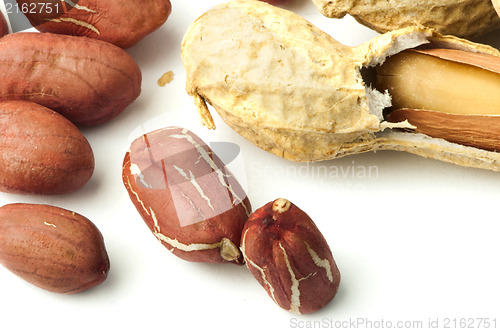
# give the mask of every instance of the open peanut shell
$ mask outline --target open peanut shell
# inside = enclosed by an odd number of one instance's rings
[[[348,14],[352,16],[360,23],[378,32],[383,33],[414,25],[422,25],[433,29],[442,34],[449,34],[464,37],[473,37],[485,34],[500,27],[500,19],[496,16],[490,0],[442,0],[438,1],[428,0],[415,1],[411,0],[377,0],[373,1],[357,0],[312,0],[318,9],[324,16],[332,18],[341,18]]]
[[[387,33],[356,47],[345,46],[294,13],[255,1],[241,0],[217,6],[197,19],[188,30],[182,43],[182,57],[187,73],[186,90],[193,98],[204,124],[210,128],[215,128],[208,104],[212,106],[229,126],[258,147],[287,159],[297,161],[321,161],[375,150],[398,150],[463,166],[500,171],[500,153],[455,143],[423,134],[405,131],[413,127],[408,121],[389,122],[385,119],[384,110],[391,105],[391,96],[386,92],[381,92],[371,87],[370,72],[388,58],[405,50],[421,47],[460,50],[499,59],[500,52],[494,48],[451,36],[444,36],[428,28],[410,27]]]

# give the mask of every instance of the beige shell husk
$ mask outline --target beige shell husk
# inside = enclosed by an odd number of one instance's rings
[[[360,23],[378,32],[383,33],[415,25],[427,26],[442,34],[448,34],[463,37],[475,37],[500,28],[500,19],[492,7],[491,0],[443,0],[439,1],[431,0],[377,0],[373,1],[359,0],[312,0],[318,9],[324,16],[332,18],[341,18],[348,14],[352,16]]]
[[[500,52],[494,48],[450,36],[443,36],[427,28],[411,27],[387,33],[356,47],[345,46],[294,13],[256,1],[240,0],[217,6],[197,19],[188,30],[182,43],[182,57],[187,76],[186,90],[193,98],[204,124],[211,129],[215,127],[207,103],[212,105],[226,123],[246,139],[265,150],[287,159],[297,161],[321,161],[369,151],[384,150],[404,151],[464,166],[500,171],[500,154],[457,144],[419,134],[404,132],[397,128],[409,127],[408,123],[391,124],[382,119],[382,109],[390,105],[390,96],[376,91],[366,84],[361,71],[381,63],[389,56],[406,49],[425,44],[443,48],[452,48],[493,55],[500,58]]]
[[[500,14],[500,0],[492,0],[492,3],[495,9],[499,16]]]

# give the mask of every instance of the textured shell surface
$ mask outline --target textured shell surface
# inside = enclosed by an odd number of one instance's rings
[[[379,119],[369,112],[361,76],[357,69],[365,59],[353,53],[351,48],[342,45],[298,16],[265,4],[257,5],[250,1],[238,1],[217,7],[197,20],[187,34],[183,44],[183,59],[187,72],[187,89],[189,94],[206,100],[224,114],[227,121],[237,126],[244,121],[245,127],[236,131],[245,131],[247,127],[259,128],[261,137],[272,135],[275,129],[305,138],[302,133],[317,135],[334,132],[349,136],[361,132],[379,130]],[[208,127],[213,127],[212,119],[202,105],[199,109]],[[341,112],[350,108],[353,112]]]
[[[426,0],[422,1],[400,0],[377,0],[373,1],[361,0],[312,0],[323,15],[333,18],[341,18],[348,14],[352,16],[359,22],[381,33],[414,25],[426,26],[444,34],[450,34],[462,37],[479,36],[500,27],[500,20],[495,13],[489,0],[444,0],[436,1]]]
[[[455,37],[442,35],[429,28],[413,27],[391,31],[353,48],[341,44],[303,18],[289,11],[259,2],[242,0],[230,2],[211,9],[195,21],[185,34],[182,46],[182,59],[187,72],[186,90],[193,98],[203,121],[210,129],[215,127],[207,103],[211,105],[231,128],[260,148],[290,160],[301,161],[313,161],[330,159],[356,153],[384,149],[404,151],[465,166],[498,170],[500,161],[498,153],[452,144],[443,140],[392,130],[396,125],[385,122],[382,116],[383,108],[390,106],[390,98],[373,89],[366,82],[362,70],[382,63],[388,57],[404,50],[427,44],[436,47],[465,50],[500,57],[500,52],[494,48]]]
[[[493,5],[498,14],[500,15],[500,1],[498,0],[492,0]]]

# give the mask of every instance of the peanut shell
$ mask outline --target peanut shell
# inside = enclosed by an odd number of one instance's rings
[[[101,40],[111,43],[123,48],[127,48],[132,46],[165,23],[171,12],[171,4],[169,0],[151,0],[145,1],[123,0],[108,0],[104,1],[94,0],[79,0],[74,7],[67,4],[68,10],[58,15],[41,11],[27,11],[25,14],[35,28],[39,31],[79,36],[84,36]],[[33,0],[23,0],[18,2],[20,6],[39,1]]]
[[[28,101],[14,100],[10,101],[0,101],[0,191],[12,193],[33,194],[66,194],[82,188],[90,179],[94,170],[94,157],[92,149],[87,140],[75,125],[61,115],[45,107]]]
[[[93,287],[105,281],[110,267],[109,260],[102,235],[95,225],[89,220],[83,216],[74,212],[53,206],[38,204],[10,204],[0,207],[0,263],[15,274],[36,286],[52,292],[69,294],[83,291]]]
[[[123,165],[123,181],[133,203],[151,231],[162,244],[180,258],[190,261],[219,263],[226,262],[242,264],[243,258],[239,249],[241,234],[243,226],[251,211],[250,203],[242,187],[220,159],[200,138],[185,128],[168,127],[143,135],[135,140],[126,154]]]
[[[372,89],[366,75],[372,67],[382,63],[388,56],[423,45],[436,48],[451,48],[500,57],[500,52],[491,47],[451,36],[444,36],[428,28],[412,27],[389,32],[356,47],[346,47],[301,17],[289,11],[259,2],[242,0],[217,6],[197,19],[185,34],[182,46],[182,59],[187,72],[186,90],[192,97],[204,124],[211,129],[215,127],[207,103],[213,107],[230,127],[260,148],[290,160],[299,161],[320,161],[368,151],[383,150],[403,151],[464,166],[500,171],[500,154],[449,142],[420,134],[401,132],[408,124],[388,123],[383,116],[383,109],[391,105],[390,96]]]
[[[499,16],[500,14],[500,1],[498,0],[492,0],[493,5],[495,9],[498,14]]]
[[[312,0],[323,15],[333,18],[341,18],[348,14],[352,16],[360,23],[380,33],[384,33],[390,31],[417,25],[428,27],[442,34],[448,34],[463,37],[475,37],[500,28],[500,19],[495,13],[490,0],[443,0],[439,1],[425,0],[421,1],[403,0],[377,0],[373,1],[359,0]]]
[[[139,96],[141,89],[141,71],[134,59],[122,49],[116,46],[99,40],[83,37],[31,32],[24,32],[10,34],[0,39],[0,100],[29,100],[49,108],[61,114],[77,125],[82,126],[97,125],[109,120],[121,112]]]

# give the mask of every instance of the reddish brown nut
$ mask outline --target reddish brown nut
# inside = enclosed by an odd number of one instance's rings
[[[15,274],[34,285],[49,291],[59,293],[75,293],[83,291],[102,283],[106,279],[110,266],[102,235],[93,223],[80,214],[53,206],[33,204],[8,204],[0,208],[0,263]]]
[[[0,38],[8,34],[8,26],[5,18],[1,11],[0,13]]]
[[[59,114],[47,108],[28,101],[0,101],[0,191],[12,193],[35,194],[62,194],[72,192],[81,188],[88,182],[94,172],[94,157],[92,149],[88,141],[74,124]]]
[[[73,1],[75,6],[56,0],[49,0],[45,10],[25,11],[25,14],[35,28],[40,31],[54,33],[89,37],[102,40],[116,45],[123,48],[131,47],[144,37],[164,24],[171,12],[171,4],[169,0],[150,0],[146,1],[128,0],[85,0]],[[37,0],[17,0],[19,6],[29,6],[40,1]],[[56,9],[60,9],[60,13],[56,13]]]
[[[77,125],[86,126],[100,124],[114,117],[139,96],[141,88],[141,72],[136,62],[123,49],[108,43],[90,38],[32,32],[10,34],[0,39],[0,100],[29,100],[49,108],[61,114]]]
[[[315,312],[329,303],[335,297],[340,281],[340,274],[329,247],[325,239],[309,216],[304,212],[286,199],[278,199],[263,206],[252,214],[245,225],[242,236],[241,248],[246,264],[254,276],[265,289],[271,298],[282,308],[296,314],[305,314]]]
[[[162,244],[180,258],[196,262],[231,262],[242,265],[243,260],[239,247],[243,226],[251,211],[250,203],[242,187],[223,163],[200,138],[186,129],[175,127],[168,127],[144,135],[135,140],[126,154],[123,165],[123,181],[132,201],[149,228]]]

